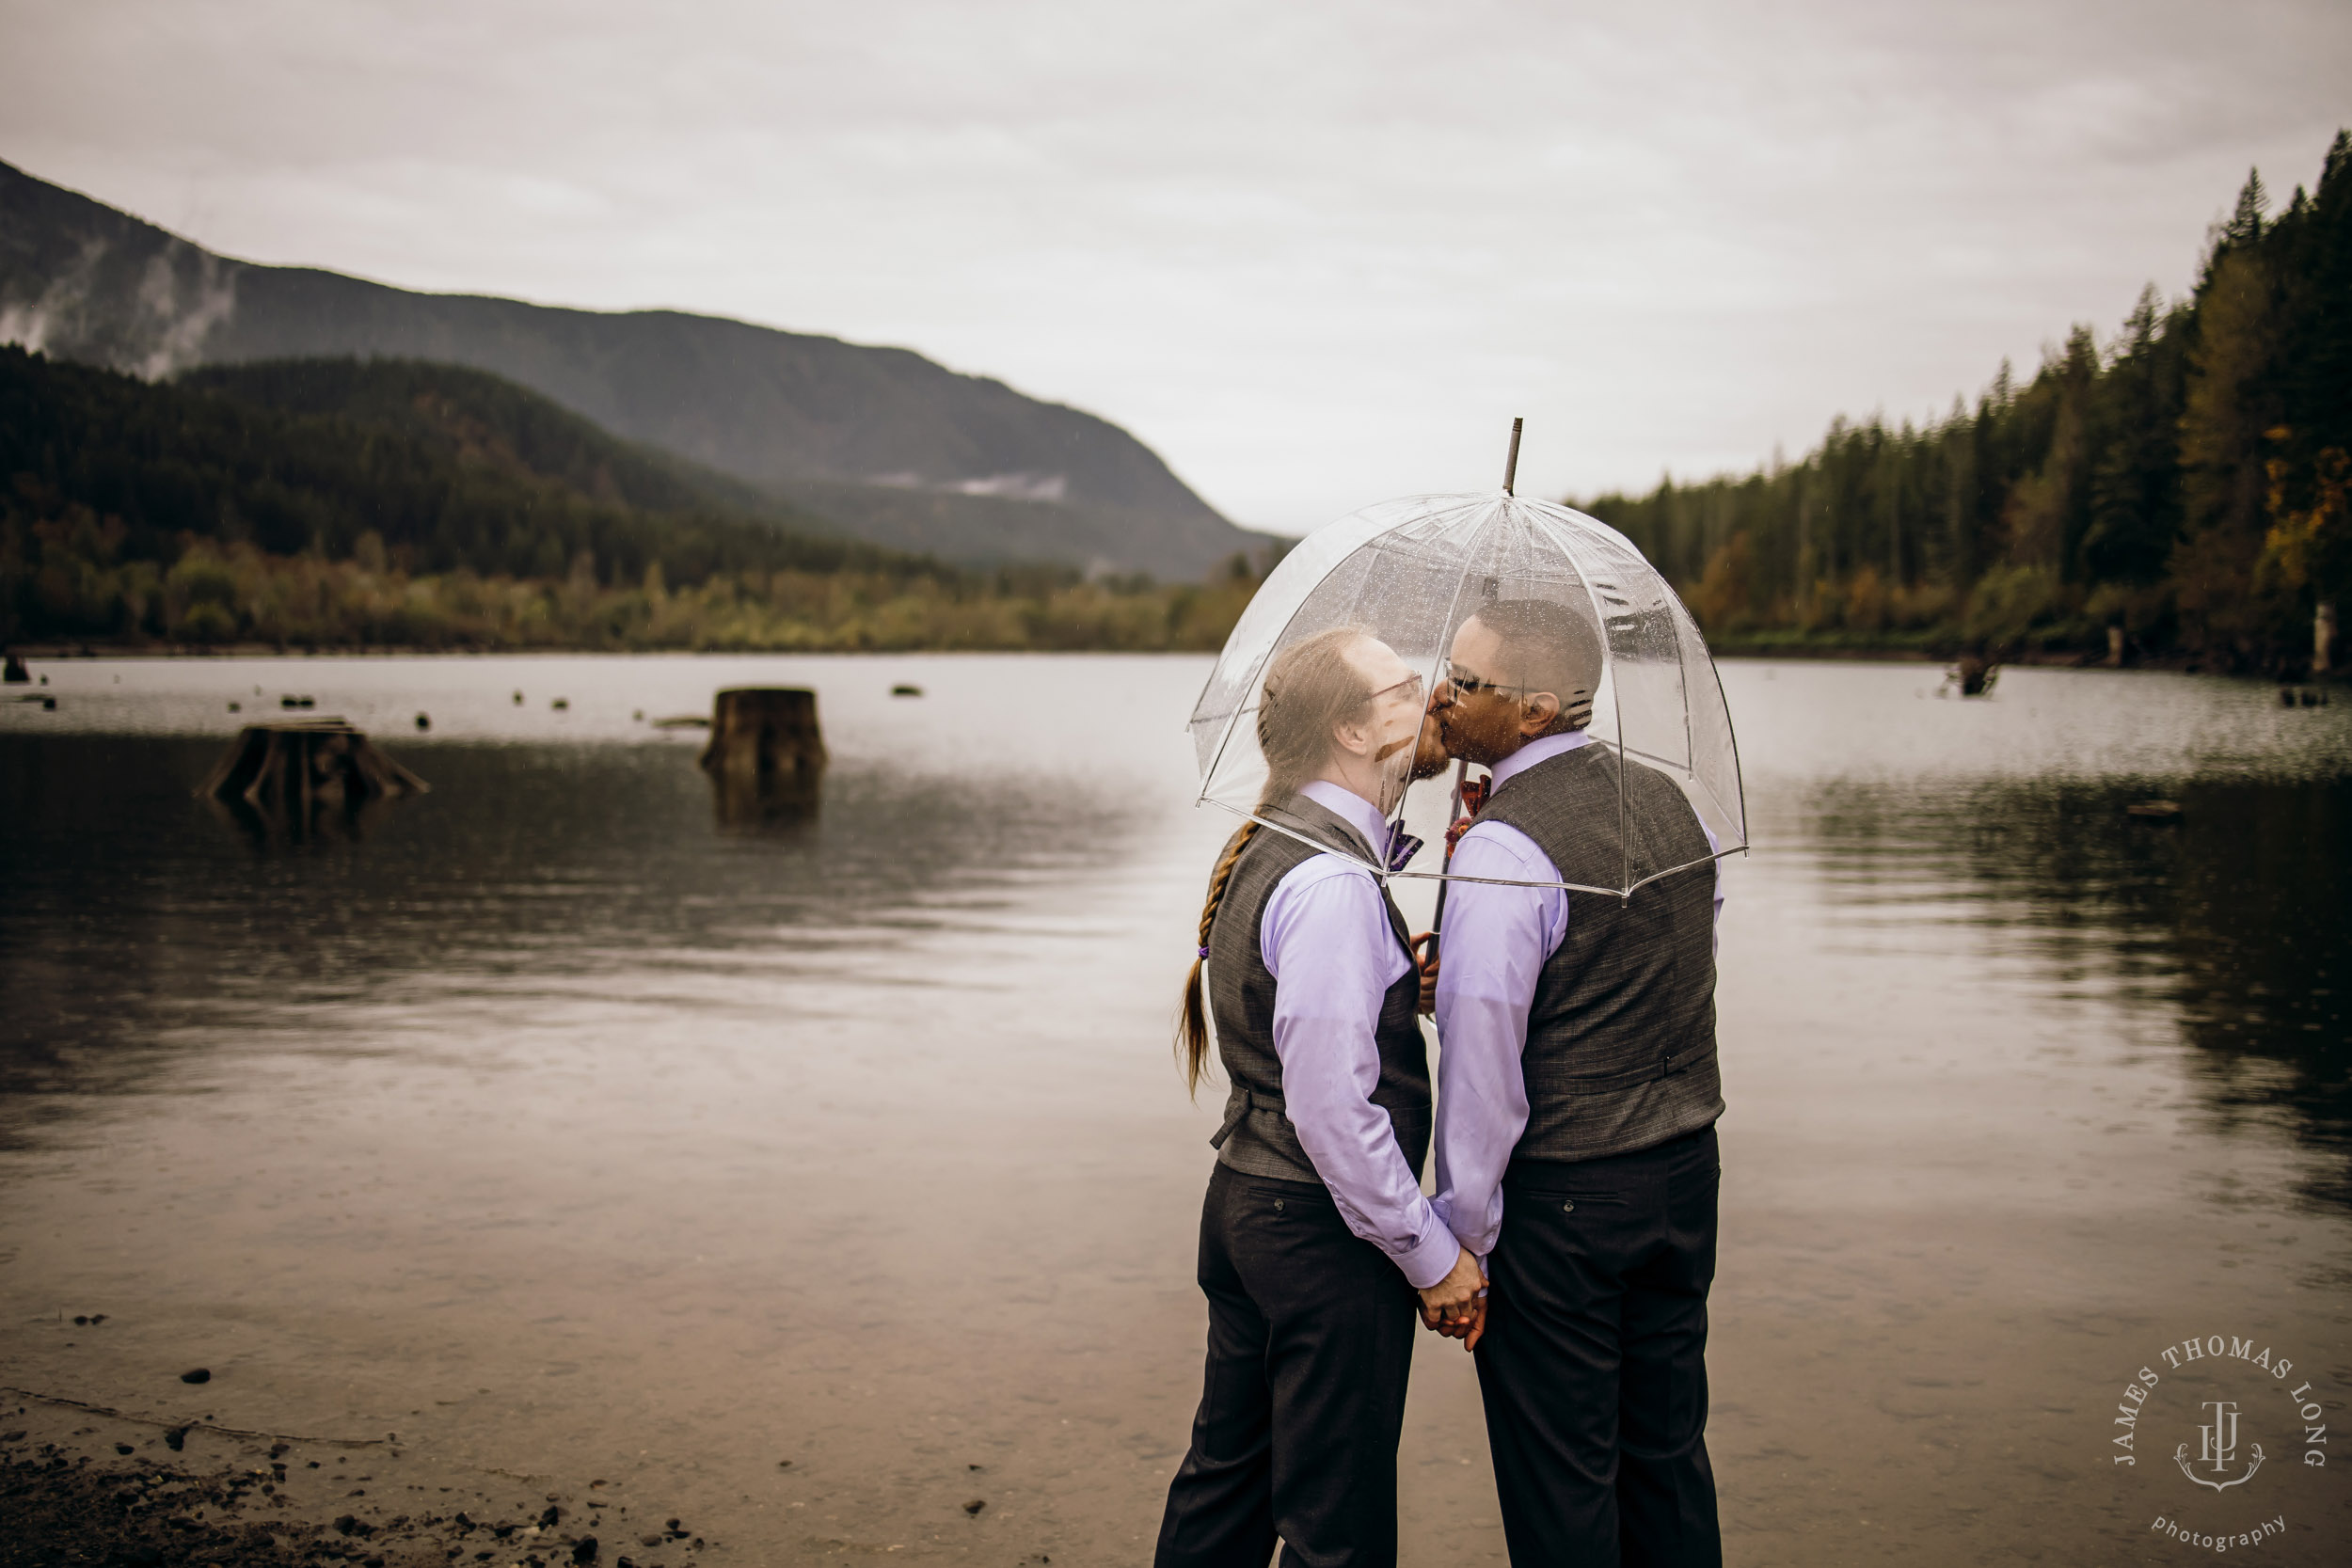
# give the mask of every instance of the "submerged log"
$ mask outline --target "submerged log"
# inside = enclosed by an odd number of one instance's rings
[[[348,803],[428,792],[425,782],[377,750],[363,732],[338,717],[246,726],[198,790],[199,797],[240,800],[261,811],[308,811],[312,805]]]
[[[815,691],[805,689],[728,689],[716,693],[710,736],[699,763],[713,778],[720,817],[730,823],[805,816],[817,806],[827,756],[818,724]]]

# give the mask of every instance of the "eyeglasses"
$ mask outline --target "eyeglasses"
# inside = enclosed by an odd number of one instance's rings
[[[1375,702],[1393,696],[1406,701],[1418,701],[1422,696],[1424,679],[1417,673],[1389,687],[1374,692],[1370,700]]]
[[[1489,690],[1498,692],[1526,689],[1520,687],[1510,685],[1462,672],[1458,666],[1449,666],[1448,682],[1462,695],[1473,695],[1483,690]]]

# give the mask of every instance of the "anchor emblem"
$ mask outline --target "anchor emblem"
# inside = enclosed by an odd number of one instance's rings
[[[2200,1426],[2202,1441],[2198,1465],[2208,1465],[2217,1474],[2225,1470],[2236,1454],[2239,1408],[2233,1401],[2206,1402],[2201,1407],[2215,1413],[2212,1424]],[[2185,1442],[2176,1449],[2175,1460],[2185,1476],[2195,1483],[2219,1492],[2245,1483],[2261,1466],[2265,1457],[2259,1444],[2250,1445],[2251,1459],[2244,1473],[2230,1481],[2212,1480],[2198,1476],[2191,1467]]]

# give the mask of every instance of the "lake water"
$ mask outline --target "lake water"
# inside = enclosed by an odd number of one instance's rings
[[[1189,1275],[1216,1095],[1186,1102],[1167,1043],[1205,870],[1230,822],[1193,808],[1184,718],[1208,661],[1101,657],[566,657],[68,661],[35,666],[58,706],[0,705],[0,1382],[30,1394],[265,1432],[399,1439],[409,1465],[527,1497],[588,1481],[691,1517],[713,1562],[1144,1561],[1197,1393],[1205,1309]],[[2211,1533],[2284,1519],[2263,1561],[2341,1562],[2352,1518],[2343,1400],[2352,1369],[2352,704],[2282,710],[2268,687],[2161,673],[2011,670],[1989,701],[1940,700],[1929,667],[1731,662],[1723,671],[1745,765],[1754,853],[1729,863],[1722,945],[1724,1180],[1709,1433],[1733,1563],[2167,1561],[2205,1554],[2148,1527],[2159,1515]],[[283,692],[355,720],[434,788],[349,820],[273,824],[190,795],[243,717],[275,717]],[[814,686],[834,759],[816,816],[747,827],[719,821],[691,732],[650,727],[735,683]],[[1406,1563],[1503,1560],[1473,1377],[1455,1345],[1424,1341],[1402,1453]],[[2232,1399],[2266,1465],[2234,1489],[2191,1483],[2203,1402]],[[2224,1355],[2171,1367],[2164,1348],[2217,1334],[2295,1361],[2283,1384]],[[2115,1464],[2118,1402],[2143,1365],[2160,1373],[2129,1467]],[[2334,1443],[2313,1447],[2287,1390],[2308,1381]],[[2184,808],[2170,823],[2125,815],[2158,796]]]

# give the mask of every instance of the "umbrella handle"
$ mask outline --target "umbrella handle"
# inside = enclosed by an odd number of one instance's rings
[[[1449,870],[1456,841],[1450,830],[1461,814],[1463,795],[1469,763],[1466,758],[1458,758],[1451,796],[1448,826],[1441,867]],[[1449,883],[1440,879],[1432,927],[1427,940],[1427,958],[1434,958],[1438,954]]]

